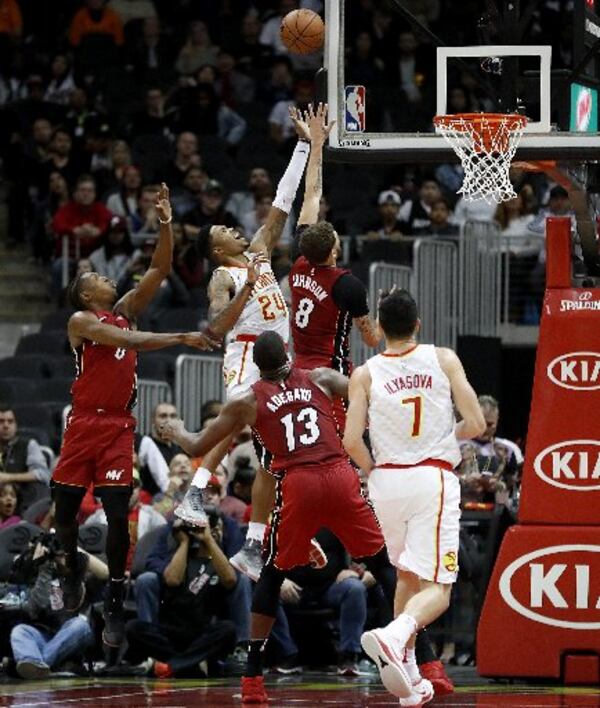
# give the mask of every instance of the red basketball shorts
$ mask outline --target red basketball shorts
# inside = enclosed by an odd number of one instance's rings
[[[360,483],[357,473],[348,460],[329,466],[318,466],[294,469],[285,473],[277,482],[276,505],[267,541],[267,560],[280,570],[286,570],[309,563],[311,540],[322,527],[326,527],[337,536],[352,557],[359,558],[374,555],[384,547],[384,540],[373,511],[361,493]]]
[[[95,487],[112,486],[129,486],[132,481],[134,435],[136,420],[129,414],[114,414],[76,411],[69,416],[58,463],[52,476],[54,482],[66,485],[87,488],[93,483]]]

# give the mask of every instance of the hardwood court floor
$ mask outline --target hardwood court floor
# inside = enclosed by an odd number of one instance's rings
[[[48,706],[70,708],[104,707],[133,708],[228,708],[241,706],[238,679],[211,680],[89,679],[51,679],[40,682],[31,682],[3,680],[0,684],[0,705],[18,708],[44,708]],[[457,685],[454,695],[434,699],[429,705],[458,708],[476,707],[481,708],[600,708],[600,686],[588,687],[572,687],[493,683],[481,678],[471,669],[452,672]],[[398,705],[397,699],[388,694],[374,676],[351,679],[339,679],[333,675],[311,673],[302,677],[268,678],[269,708],[326,708],[332,706],[343,708],[366,708]]]

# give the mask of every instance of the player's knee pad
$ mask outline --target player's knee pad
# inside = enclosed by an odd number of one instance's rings
[[[129,502],[131,495],[131,488],[122,486],[115,486],[111,487],[107,487],[97,490],[101,499],[108,523],[127,523],[129,511]]]
[[[271,565],[266,565],[263,570],[254,591],[252,605],[252,612],[270,617],[275,617],[279,601],[279,596],[284,577],[284,573]]]

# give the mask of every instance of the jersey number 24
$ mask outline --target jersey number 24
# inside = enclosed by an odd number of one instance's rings
[[[281,418],[280,422],[284,426],[288,451],[293,452],[296,448],[298,443],[306,446],[314,444],[320,436],[321,431],[318,425],[318,411],[311,407],[306,407],[301,410],[294,419],[294,413],[289,413]],[[304,429],[297,437],[295,426],[296,422],[304,425]]]

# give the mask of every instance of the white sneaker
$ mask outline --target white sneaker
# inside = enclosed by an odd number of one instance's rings
[[[418,683],[414,685],[411,695],[407,698],[400,698],[399,703],[400,706],[409,706],[412,708],[418,708],[424,705],[433,699],[434,695],[433,685],[426,679],[421,679]]]
[[[413,688],[411,680],[403,665],[404,647],[386,637],[381,629],[376,629],[364,633],[361,638],[361,644],[364,651],[375,663],[379,671],[382,682],[387,690],[394,695],[403,698],[409,698],[413,692]]]

